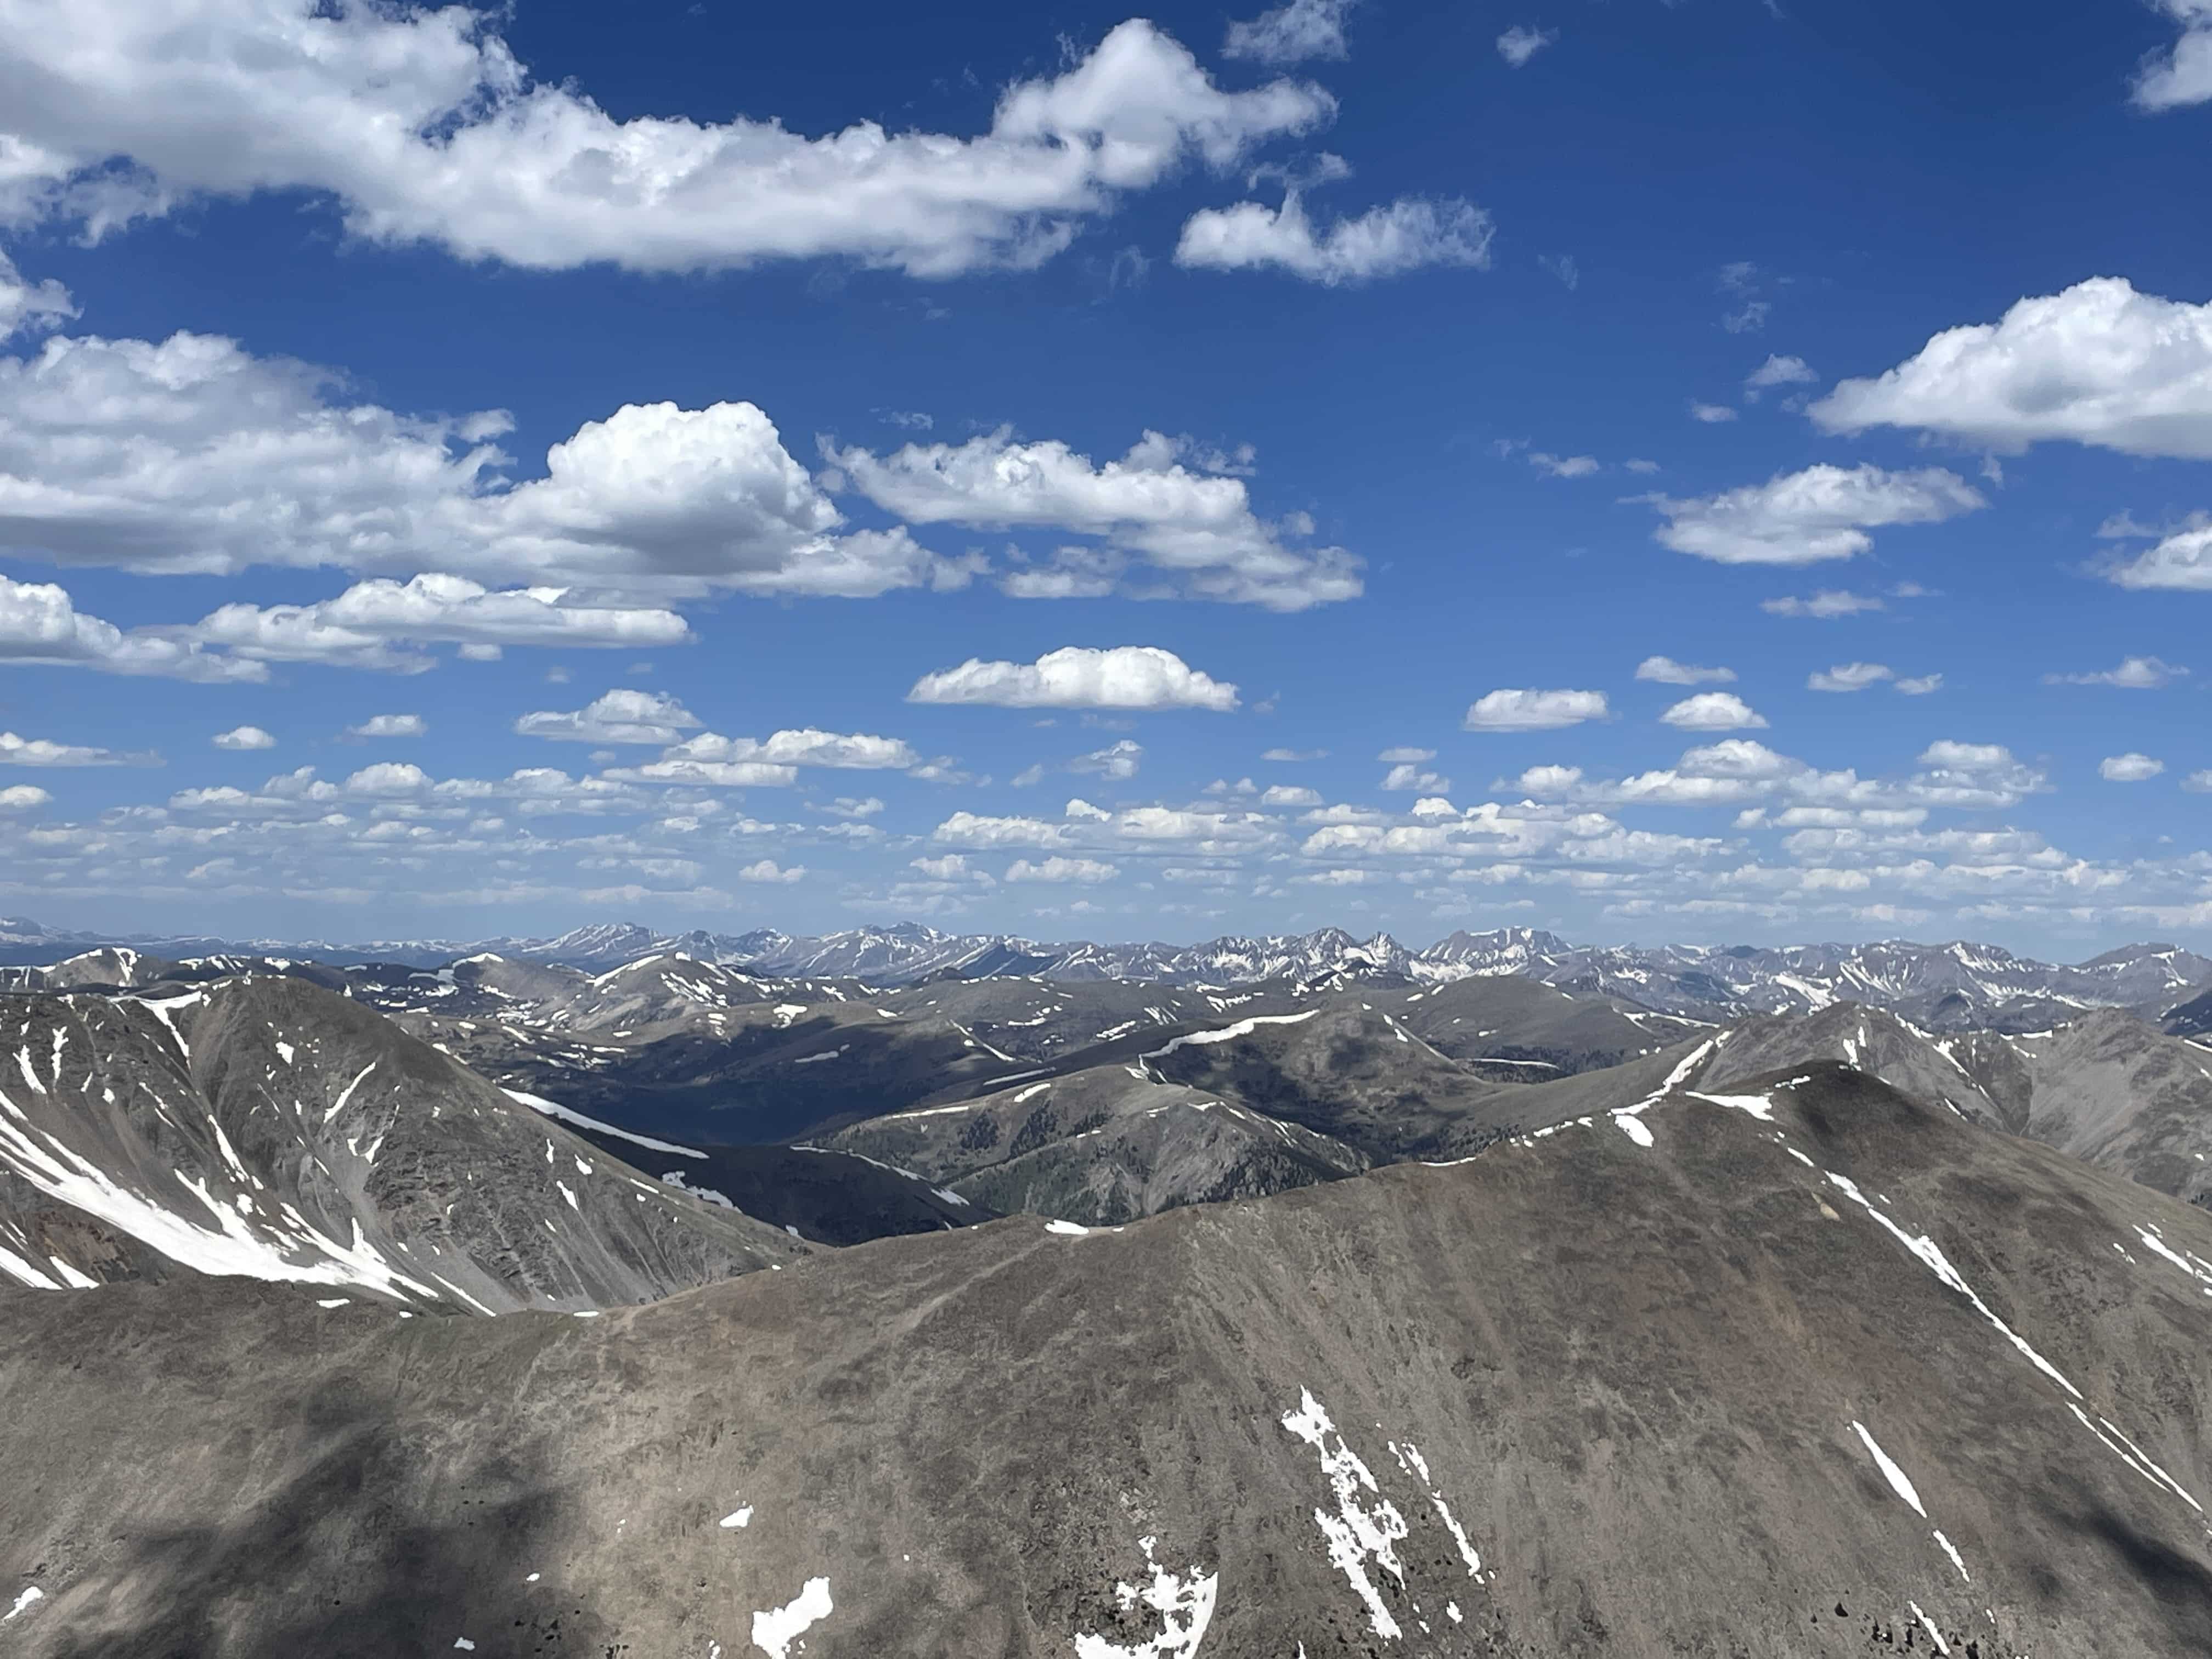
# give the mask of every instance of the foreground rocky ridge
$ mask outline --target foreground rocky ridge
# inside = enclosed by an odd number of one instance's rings
[[[2212,1645],[2212,1543],[2209,1537],[2212,1217],[1832,1064],[1708,1090],[1679,1061],[1674,1087],[1441,1169],[1411,1164],[1262,1201],[1192,1208],[1107,1233],[1022,1220],[842,1251],[604,1317],[416,1318],[277,1286],[203,1280],[64,1297],[0,1288],[0,1583],[9,1650],[38,1656],[546,1653],[1170,1656],[1845,1654],[1945,1644],[1953,1654],[2182,1655]]]

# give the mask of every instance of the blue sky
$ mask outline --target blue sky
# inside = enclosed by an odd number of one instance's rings
[[[1533,923],[1595,941],[1971,936],[2065,957],[2150,935],[2211,945],[2212,307],[2200,175],[2212,128],[2212,0],[2101,8],[1863,5],[1836,16],[1743,0],[1422,9],[1305,0],[1276,9],[1033,8],[762,21],[715,3],[421,12],[294,0],[89,0],[0,14],[0,905],[58,925],[357,938],[550,931],[592,919],[812,931],[896,918],[1053,935],[1187,937],[1340,923],[1425,940],[1455,927]]]

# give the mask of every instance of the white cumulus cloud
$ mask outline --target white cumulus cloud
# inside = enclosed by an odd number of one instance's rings
[[[1143,747],[1133,740],[1121,739],[1098,750],[1079,757],[1067,763],[1066,769],[1069,772],[1094,774],[1112,781],[1124,781],[1136,776],[1145,752]]]
[[[2212,302],[2194,305],[2140,293],[2124,278],[2102,277],[2082,282],[2056,295],[2021,299],[1996,323],[1960,326],[1938,333],[1914,356],[1876,378],[1846,380],[1808,410],[1814,422],[1831,433],[1856,433],[1876,426],[1898,427],[2009,454],[2040,441],[2065,441],[2144,457],[2212,459]]]
[[[1937,468],[1891,472],[1868,464],[1851,469],[1820,464],[1711,497],[1684,499],[1655,496],[1652,502],[1668,520],[1655,538],[1673,550],[1718,562],[1796,565],[1855,556],[1872,547],[1869,528],[1941,522],[1987,505],[1981,494],[1954,474]]]
[[[1863,690],[1877,684],[1895,679],[1894,672],[1888,665],[1863,662],[1852,662],[1815,672],[1808,678],[1808,689],[1816,691],[1832,693],[1853,693]]]
[[[1057,76],[1007,87],[979,135],[888,131],[871,120],[811,137],[770,117],[703,123],[681,117],[613,118],[579,87],[535,79],[496,30],[497,15],[460,5],[419,9],[311,0],[83,0],[57,11],[0,8],[0,61],[9,65],[0,121],[9,152],[0,210],[19,221],[50,215],[82,222],[92,234],[204,198],[300,191],[337,204],[349,234],[368,241],[438,246],[460,257],[550,270],[605,262],[649,271],[712,270],[786,258],[842,258],[927,277],[1042,263],[1066,246],[1079,228],[1194,160],[1223,169],[1267,139],[1310,132],[1334,117],[1334,101],[1316,86],[1282,80],[1237,93],[1218,88],[1187,49],[1146,21],[1125,21]]]
[[[762,860],[740,868],[737,878],[743,882],[758,884],[794,884],[805,878],[807,871],[804,866],[781,866],[770,860]]]
[[[1299,546],[1310,528],[1299,514],[1271,524],[1255,514],[1245,479],[1210,469],[1206,457],[1176,439],[1148,430],[1125,456],[1099,465],[1057,440],[1018,442],[1004,428],[958,443],[910,444],[883,457],[857,447],[826,453],[848,481],[878,506],[914,524],[952,524],[984,530],[1052,530],[1103,538],[1104,561],[1079,549],[1057,566],[1015,572],[1006,584],[1017,597],[1066,597],[1111,592],[1121,575],[1117,558],[1133,554],[1151,568],[1147,574],[1195,597],[1294,611],[1360,594],[1359,561],[1341,548]]]
[[[1069,845],[1069,832],[1062,824],[1032,817],[983,816],[963,810],[954,812],[933,830],[933,839],[942,843],[981,849],[1018,847],[1050,848]]]
[[[428,659],[404,648],[424,641],[458,643],[465,654],[510,646],[592,648],[649,647],[686,642],[692,635],[685,620],[671,610],[570,604],[562,588],[492,590],[464,577],[425,572],[402,582],[382,577],[358,583],[332,599],[302,605],[227,604],[189,629],[173,630],[194,643],[223,646],[240,657],[252,659],[315,661],[335,665],[412,672],[428,665]]]
[[[2107,757],[2100,762],[2100,775],[2105,781],[2125,783],[2144,781],[2160,775],[2166,769],[2163,762],[2141,753],[2133,751],[2118,756]]]
[[[1183,226],[1174,256],[1179,266],[1223,270],[1274,269],[1329,287],[1355,284],[1436,266],[1488,269],[1495,225],[1487,212],[1460,198],[1402,198],[1358,215],[1316,222],[1306,210],[1302,191],[1291,189],[1278,209],[1251,200],[1198,211]]]
[[[776,731],[765,739],[701,732],[666,749],[657,761],[611,770],[604,775],[610,781],[701,785],[722,787],[787,787],[795,782],[799,768],[858,770],[915,770],[922,765],[921,757],[905,741],[868,734],[843,734],[809,727]]]
[[[519,735],[598,744],[671,745],[678,742],[684,732],[699,727],[701,721],[672,696],[629,688],[614,688],[578,711],[533,711],[519,717],[513,728]]]
[[[2212,592],[2212,524],[2197,524],[2162,536],[2153,546],[2129,559],[2111,562],[2103,568],[2107,578],[2121,586],[2141,590],[2181,590]]]
[[[1449,792],[1451,787],[1450,779],[1424,769],[1415,763],[1402,763],[1391,767],[1379,787],[1385,792],[1413,792],[1424,794],[1442,794]]]
[[[1463,721],[1467,729],[1499,732],[1551,730],[1608,717],[1607,700],[1602,692],[1573,690],[1498,689],[1486,694],[1471,705]]]
[[[1747,378],[1744,383],[1744,396],[1747,402],[1757,402],[1765,391],[1779,387],[1813,383],[1819,378],[1802,357],[1771,353],[1767,359]]]
[[[1133,710],[1194,708],[1228,713],[1238,706],[1237,688],[1190,667],[1177,655],[1161,647],[1125,646],[1104,649],[1066,647],[1046,653],[1032,664],[971,659],[957,667],[926,675],[908,691],[908,701],[921,703],[965,703],[1013,708],[1053,708]]]
[[[1341,60],[1348,55],[1343,25],[1358,0],[1291,0],[1249,21],[1231,21],[1221,51],[1225,58],[1279,65],[1316,58]]]
[[[2153,55],[2142,66],[2132,89],[2133,101],[2141,108],[2154,112],[2212,101],[2212,0],[2153,0],[2159,9],[2181,27],[2182,33],[2168,50]]]
[[[1664,655],[1654,655],[1645,659],[1638,666],[1634,677],[1637,680],[1677,685],[1734,683],[1738,678],[1734,670],[1723,666],[1702,666],[1683,664]]]
[[[1018,859],[1008,866],[1003,879],[1011,884],[1031,883],[1094,884],[1113,880],[1120,872],[1117,866],[1109,862],[1085,858],[1054,855],[1036,862]]]
[[[1516,25],[1509,27],[1496,38],[1496,48],[1502,58],[1511,67],[1516,69],[1525,66],[1540,51],[1557,41],[1557,31],[1547,31]]]
[[[1830,620],[1885,610],[1885,601],[1878,596],[1862,595],[1842,590],[1821,590],[1810,596],[1787,596],[1763,601],[1760,608],[1771,615]]]
[[[4,252],[0,252],[0,343],[20,333],[29,334],[55,328],[77,315],[77,308],[65,288],[50,278],[33,284],[24,278]]]
[[[215,747],[230,750],[258,750],[275,747],[276,740],[269,732],[257,726],[243,725],[216,735],[211,740]]]
[[[1766,727],[1769,722],[1732,692],[1707,692],[1695,695],[1670,706],[1660,717],[1662,722],[1680,729],[1697,731],[1725,731]]]
[[[2168,664],[2155,656],[2129,656],[2112,670],[2045,675],[2044,682],[2048,684],[2094,685],[2131,690],[2159,690],[2190,675],[2189,669]]]
[[[432,420],[341,399],[335,378],[301,362],[255,356],[231,339],[179,332],[161,342],[55,337],[27,358],[0,356],[0,472],[9,500],[0,550],[70,564],[103,564],[147,573],[233,574],[256,565],[335,568],[415,579],[362,586],[318,607],[227,607],[187,634],[274,656],[360,653],[393,639],[617,646],[674,643],[685,631],[658,604],[719,591],[865,597],[897,587],[963,581],[965,567],[936,561],[902,529],[846,532],[842,514],[788,453],[769,416],[751,404],[625,405],[550,447],[544,477],[512,479],[495,440],[513,424],[502,410]],[[572,611],[569,587],[598,596]],[[487,585],[520,581],[528,586],[493,593]]]
[[[102,747],[67,744],[46,739],[27,739],[10,731],[0,731],[0,764],[35,767],[69,768],[159,765],[161,762],[157,755],[124,753]]]
[[[19,582],[0,574],[0,662],[81,667],[109,673],[210,682],[258,682],[268,677],[261,663],[207,652],[198,644],[148,629],[124,630],[104,620],[76,611],[70,593],[58,584]]]
[[[347,735],[357,738],[414,738],[422,736],[427,731],[427,723],[420,714],[380,714],[347,729]]]

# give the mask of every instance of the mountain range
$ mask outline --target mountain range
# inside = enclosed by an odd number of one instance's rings
[[[730,960],[662,938],[613,965],[483,949],[419,962],[95,945],[0,975],[0,1651],[64,1659],[349,1654],[1006,1655],[1105,1659],[1496,1656],[2196,1655],[2212,1644],[2212,1060],[2185,954],[2151,946],[2059,969],[1962,947],[1674,956],[1730,994],[1773,973],[1809,1008],[1682,1011],[1542,934],[1455,935],[1425,967],[1342,934],[1223,943],[1211,960],[1269,976],[1172,982],[970,960],[893,974],[865,951],[956,943],[890,930]],[[1948,997],[2008,1020],[2033,994],[2063,1015],[2033,1030],[1940,1021],[1802,989],[1860,975],[1922,1015]]]
[[[665,935],[631,923],[587,927],[550,939],[373,941],[350,945],[185,937],[119,939],[53,931],[18,917],[0,920],[0,960],[28,966],[118,945],[162,960],[231,957],[436,968],[481,954],[599,971],[673,953],[763,979],[851,979],[872,986],[901,986],[936,976],[1118,980],[1186,988],[1393,977],[1423,985],[1474,976],[1519,975],[1578,993],[1600,993],[1660,1012],[1723,1020],[1755,1013],[1807,1013],[1844,1000],[1893,1009],[1931,1029],[2041,1030],[2090,1007],[2118,1006],[2163,1012],[2212,993],[2212,958],[2166,943],[2126,945],[2077,964],[2045,963],[1987,945],[1887,943],[1769,946],[1577,946],[1547,932],[1515,927],[1455,934],[1418,951],[1381,933],[1364,941],[1337,927],[1294,936],[1224,937],[1194,945],[1041,943],[1013,936],[949,934],[914,922],[800,937],[767,928],[735,935],[696,931]]]

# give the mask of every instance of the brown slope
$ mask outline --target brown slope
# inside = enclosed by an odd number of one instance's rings
[[[1978,1036],[1967,1063],[1990,1077],[1990,1092],[2004,1106],[2017,1131],[2197,1205],[2212,1204],[2212,1052],[2184,1038],[2167,1036],[2120,1010],[2095,1012],[2046,1033],[2024,1037]]]
[[[1920,1613],[1962,1655],[2181,1656],[2212,1644],[2212,1555],[2198,1502],[2212,1484],[2206,1285],[2148,1246],[2212,1260],[2212,1219],[2037,1146],[1980,1130],[1828,1066],[1803,1084],[1719,1105],[1678,1095],[1644,1113],[1648,1147],[1605,1118],[1443,1169],[1407,1166],[1255,1203],[1186,1210],[1114,1233],[1056,1234],[1033,1219],[879,1243],[586,1322],[540,1315],[408,1322],[260,1285],[0,1297],[0,1592],[45,1592],[7,1632],[14,1652],[106,1656],[521,1653],[902,1655],[1583,1655],[1843,1656],[1926,1646]],[[1905,1242],[1925,1233],[1981,1305],[1933,1272]],[[1898,1465],[1924,1516],[1885,1477],[1854,1422]],[[1202,1642],[1158,1640],[1207,1605]],[[1992,1321],[2065,1375],[2054,1382]]]
[[[2096,1011],[2051,1030],[2024,1035],[1985,1031],[1935,1037],[1882,1011],[1841,1003],[1805,1018],[1765,1018],[1752,1019],[1733,1031],[1705,1076],[1712,1085],[1817,1060],[1842,1060],[1919,1100],[2040,1141],[2166,1193],[2202,1205],[2212,1200],[2212,1050],[2167,1035],[2118,1009]]]

